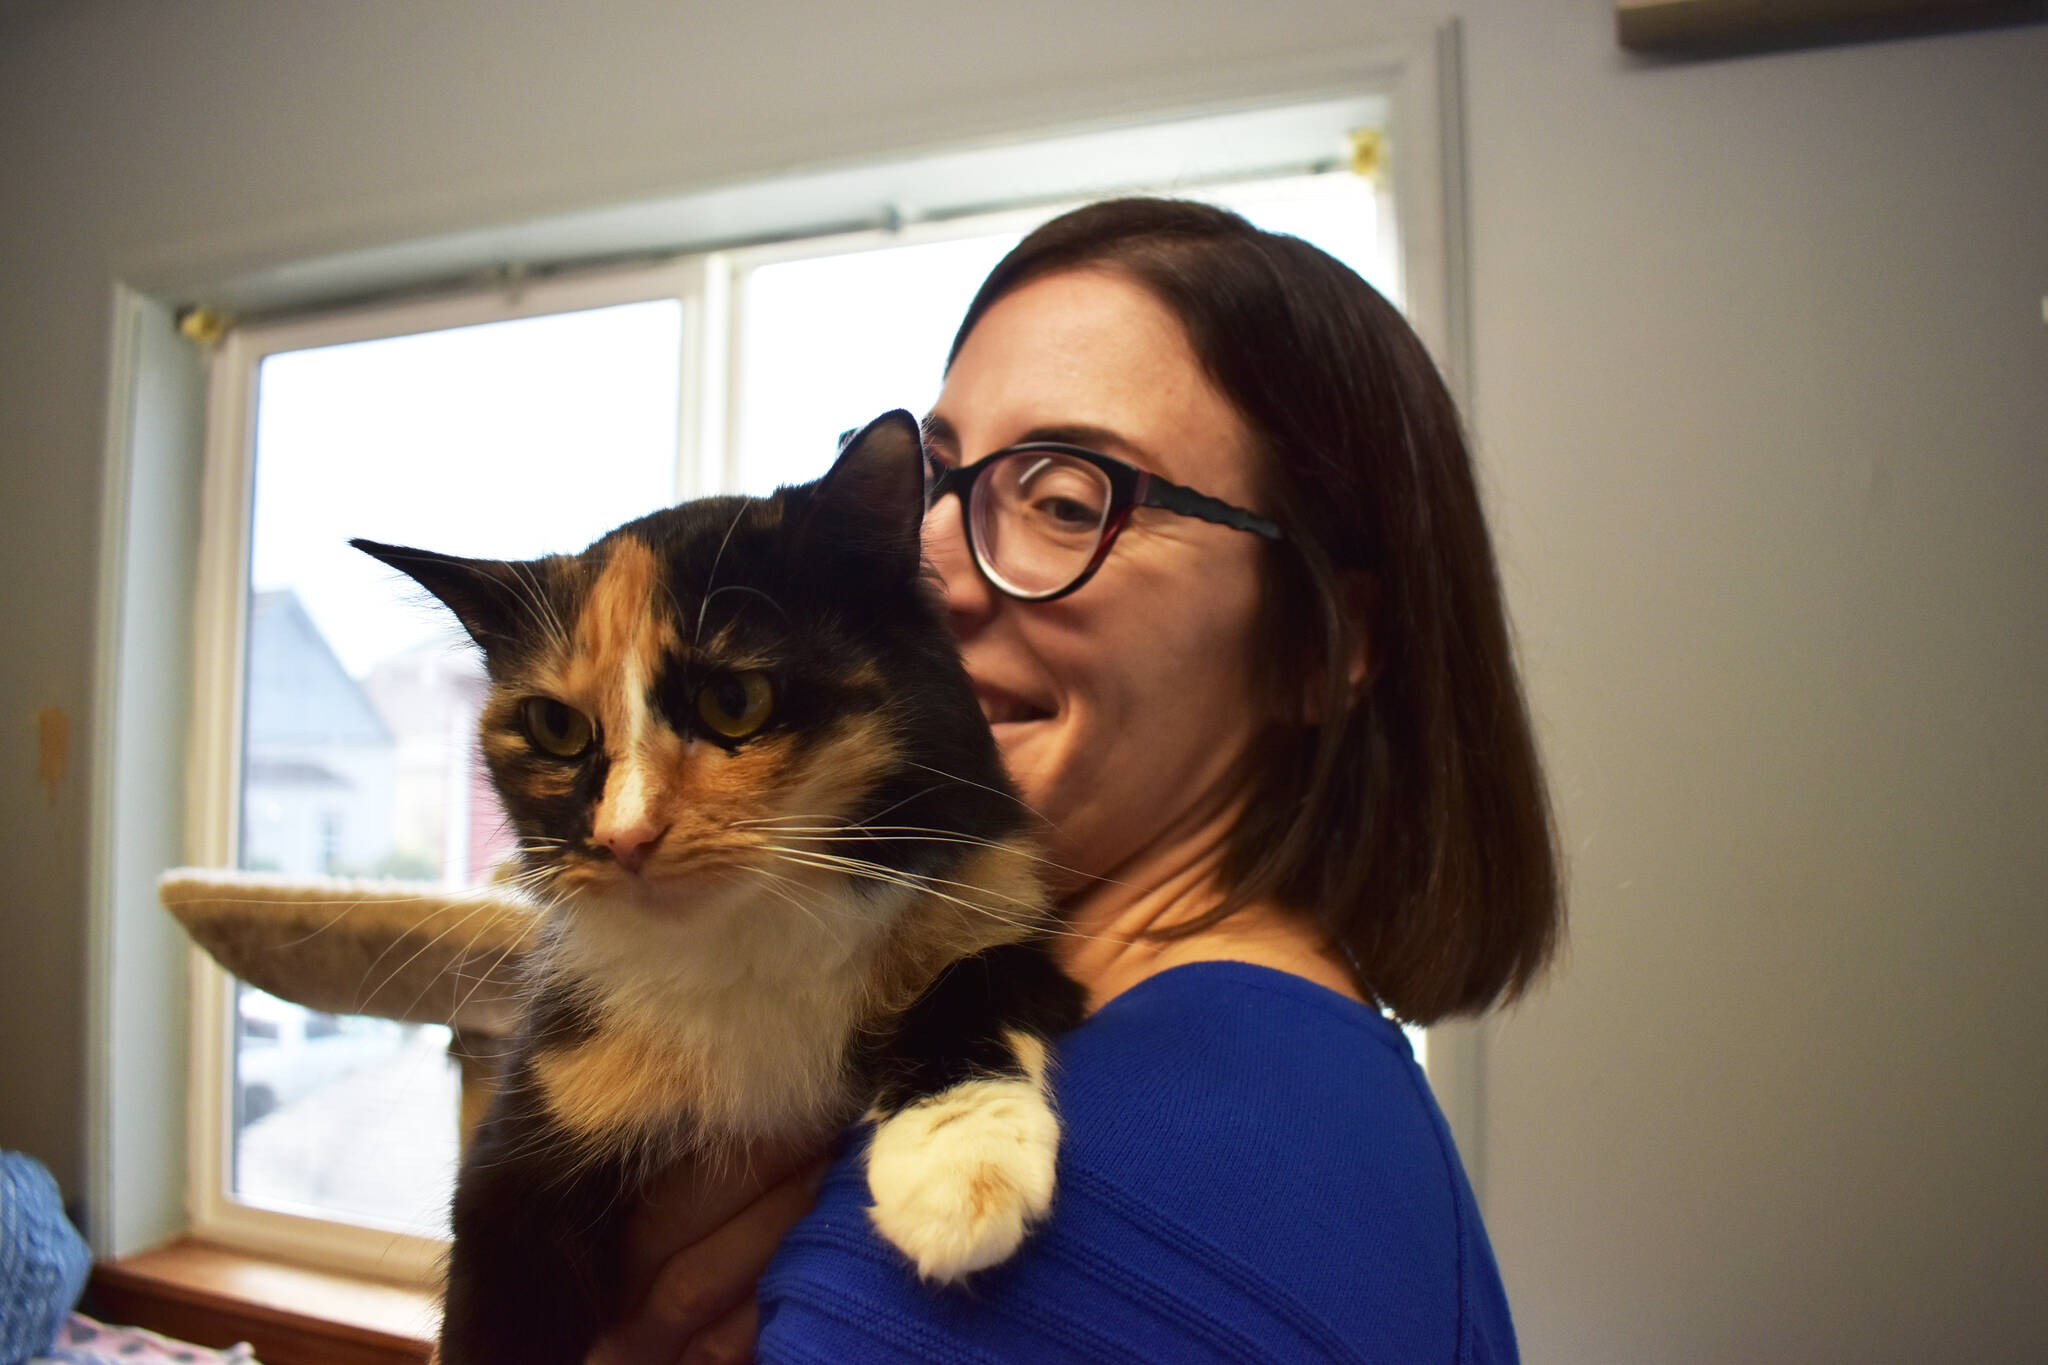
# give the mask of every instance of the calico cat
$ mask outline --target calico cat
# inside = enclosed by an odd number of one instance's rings
[[[485,655],[490,690],[480,721],[482,752],[549,915],[524,1027],[459,1171],[440,1358],[444,1365],[577,1365],[602,1325],[620,1314],[623,1230],[651,1176],[678,1161],[735,1162],[760,1139],[825,1141],[864,1110],[875,1125],[866,1160],[876,1228],[928,1280],[950,1283],[1007,1257],[1051,1204],[1059,1129],[1047,1089],[1046,1042],[1078,1021],[1082,997],[1049,953],[1051,917],[1026,823],[954,648],[920,555],[925,463],[915,420],[895,411],[853,436],[823,479],[762,498],[708,497],[631,521],[579,554],[517,563],[471,560],[359,540],[353,544],[414,578],[452,611]]]

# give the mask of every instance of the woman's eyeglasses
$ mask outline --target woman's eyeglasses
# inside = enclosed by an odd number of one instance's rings
[[[972,465],[948,466],[926,452],[927,509],[951,492],[961,499],[968,546],[980,572],[995,588],[1012,597],[1032,601],[1053,600],[1075,591],[1098,570],[1136,506],[1154,507],[1276,540],[1285,539],[1278,524],[1087,448],[1056,442],[1030,442],[1000,449]]]

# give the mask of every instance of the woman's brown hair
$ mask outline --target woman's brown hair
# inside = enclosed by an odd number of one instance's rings
[[[1251,801],[1228,850],[1232,895],[1214,912],[1175,931],[1191,933],[1254,901],[1270,899],[1316,918],[1351,962],[1361,985],[1400,1018],[1425,1023],[1518,997],[1542,971],[1561,934],[1563,908],[1550,808],[1510,642],[1495,560],[1458,414],[1438,371],[1406,320],[1357,274],[1316,248],[1207,205],[1173,200],[1125,199],[1091,205],[1054,219],[1027,236],[988,276],[961,322],[948,364],[989,306],[1026,282],[1064,269],[1108,268],[1142,284],[1179,318],[1205,371],[1255,433],[1261,510],[1285,527],[1288,539],[1268,556],[1260,682],[1282,696],[1320,678],[1322,699],[1297,724],[1279,728],[1251,761]],[[1354,686],[1348,661],[1366,659],[1366,680]]]

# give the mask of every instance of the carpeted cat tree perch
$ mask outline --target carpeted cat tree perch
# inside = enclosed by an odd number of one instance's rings
[[[159,881],[159,898],[201,948],[233,976],[280,999],[318,1011],[448,1025],[462,1078],[461,1132],[465,1141],[495,1085],[490,1063],[517,1025],[522,978],[538,938],[540,912],[530,901],[498,887],[446,892],[416,884],[270,875],[187,867],[166,873]]]

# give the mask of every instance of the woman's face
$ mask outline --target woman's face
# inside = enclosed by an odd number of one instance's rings
[[[944,578],[949,615],[966,667],[1023,798],[1054,826],[1054,858],[1082,873],[1113,878],[1134,856],[1178,838],[1194,838],[1238,797],[1238,761],[1276,708],[1251,692],[1260,540],[1253,535],[1153,508],[1138,508],[1096,575],[1067,597],[1048,602],[1018,602],[995,591],[974,567],[964,537],[959,499],[947,497],[927,517],[926,552]],[[955,359],[928,423],[932,449],[949,464],[972,463],[1003,447],[1029,440],[1059,440],[1088,447],[1254,511],[1252,441],[1238,413],[1206,377],[1177,319],[1144,288],[1106,269],[1079,269],[1043,277],[1011,292],[985,312]]]

